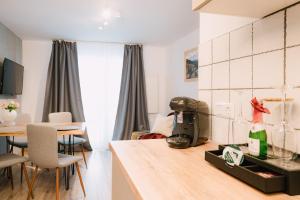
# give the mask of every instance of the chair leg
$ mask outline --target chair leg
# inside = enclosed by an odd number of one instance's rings
[[[65,186],[65,190],[69,190],[69,179],[70,167],[68,166],[69,167],[64,167],[63,171],[64,173],[64,178]]]
[[[20,179],[22,185],[23,177],[23,165],[21,165],[21,172]],[[24,156],[24,148],[22,148],[21,151],[21,155]]]
[[[12,171],[12,167],[11,165],[8,169],[9,173],[9,176],[11,180],[11,185],[12,191],[14,189],[13,176]]]
[[[29,191],[30,185],[28,174],[26,168],[25,163],[21,163],[21,168],[22,168],[24,172],[25,178],[28,188]],[[30,194],[32,198],[34,198],[33,195],[32,191],[31,190]]]
[[[56,200],[59,200],[60,199],[59,188],[59,180],[60,176],[59,175],[59,170],[61,169],[57,168],[56,169]]]
[[[34,172],[31,183],[30,184],[29,190],[28,193],[27,200],[29,200],[31,195],[33,195],[33,188],[35,181],[37,177],[38,170],[38,166],[36,166]]]
[[[63,170],[63,174],[65,186],[66,191],[67,189],[67,180],[66,167],[64,167]]]
[[[9,153],[13,153],[14,146],[12,144],[9,152]]]
[[[80,172],[80,168],[79,167],[78,162],[75,163],[76,168],[79,178],[82,189],[83,192],[85,197],[86,197],[86,194],[83,182],[82,177]]]
[[[86,167],[87,168],[88,168],[87,165],[86,156],[85,155],[84,148],[83,144],[79,145],[81,146],[81,150],[82,154]]]

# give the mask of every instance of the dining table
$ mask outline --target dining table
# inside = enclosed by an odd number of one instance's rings
[[[74,147],[74,136],[80,136],[84,135],[85,130],[86,126],[84,122],[77,122],[59,123],[39,122],[37,123],[31,123],[31,124],[47,126],[53,127],[58,130],[57,131],[57,135],[63,137],[63,140],[67,139],[69,140],[68,145],[68,152],[66,152],[70,155],[74,155],[75,150]],[[27,136],[27,132],[26,130],[27,124],[22,124],[8,125],[10,126],[0,124],[0,137],[6,137],[8,141],[8,137],[12,137],[12,141],[16,137],[25,137]],[[70,172],[69,168],[65,173],[65,180],[66,188],[68,191],[69,187],[69,170]],[[72,174],[74,175],[75,172],[74,165],[72,165]],[[66,146],[64,146],[64,147],[64,153],[67,153],[65,152]],[[7,145],[7,150],[9,149]],[[64,137],[69,137],[67,138]]]
[[[31,124],[50,126],[56,128],[58,136],[80,135],[84,135],[85,123],[81,122],[60,123],[59,123],[37,122],[39,123],[33,123]],[[26,128],[27,124],[19,124],[7,126],[8,125],[1,125],[0,123],[0,137],[15,137],[26,136]]]

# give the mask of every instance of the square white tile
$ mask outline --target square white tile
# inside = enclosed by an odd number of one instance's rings
[[[231,90],[230,93],[230,102],[233,104],[234,110],[232,113],[231,118],[236,119],[238,118],[238,115],[240,111],[240,106],[242,106],[242,114],[244,119],[248,120],[252,120],[252,108],[251,104],[252,96],[252,91],[251,89],[247,90]]]
[[[287,46],[295,45],[296,44],[300,44],[300,36],[299,38],[300,32],[299,20],[300,18],[300,6],[299,4],[295,6],[288,9],[287,12]]]
[[[294,86],[300,86],[300,47],[294,47],[292,48],[287,48],[286,57],[286,83]]]
[[[264,106],[270,110],[271,114],[263,114],[264,122],[271,124],[276,124],[280,122],[280,104],[277,102],[265,102],[264,100]],[[254,90],[253,96],[256,97],[257,97],[258,100],[261,100],[265,98],[281,98],[281,93],[280,89],[260,89],[258,90]]]
[[[255,54],[258,53],[269,51],[282,48],[284,47],[284,13],[283,11],[278,13],[258,21],[253,24],[253,49]]]
[[[229,118],[231,115],[231,110],[233,109],[229,109],[226,107],[230,106],[229,97],[229,90],[214,90],[216,91],[212,91],[213,93],[212,98],[212,113],[215,115]]]
[[[229,62],[221,62],[223,63],[214,64],[212,68],[212,88],[215,89],[221,89],[225,88],[225,89],[229,88]]]
[[[207,65],[212,64],[212,41],[209,41],[199,45],[199,51],[198,49],[199,57],[199,66],[203,66]]]
[[[209,66],[201,67],[198,68],[198,89],[211,89],[211,70],[212,66],[210,64]]]
[[[233,88],[252,88],[252,57],[245,57],[247,58],[243,58],[235,60],[230,61],[230,87]]]
[[[283,50],[279,50],[281,51],[276,51],[262,54],[254,56],[253,61],[253,87],[256,88],[278,87],[282,85],[284,80],[284,66]]]
[[[293,98],[294,100],[289,104],[291,109],[291,118],[287,120],[292,124],[294,128],[300,129],[300,88],[296,88],[288,92],[288,96],[289,98]]]
[[[198,100],[206,103],[208,108],[208,111],[207,109],[206,113],[211,114],[211,99],[212,91],[208,90],[199,90],[198,93]],[[203,112],[205,112],[204,110]]]
[[[246,26],[234,31],[230,33],[230,55],[231,59],[233,58],[237,58],[250,55],[252,54],[252,24]]]
[[[229,60],[229,33],[228,33],[213,40],[213,63]]]
[[[218,117],[212,116],[212,141],[219,144],[228,144],[229,142],[229,119],[220,118]]]

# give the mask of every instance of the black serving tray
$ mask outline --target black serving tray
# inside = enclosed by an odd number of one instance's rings
[[[292,161],[289,162],[289,166],[284,165],[279,159],[271,159],[271,158],[264,160],[262,160],[247,154],[243,155],[247,161],[254,163],[259,166],[263,167],[271,171],[285,176],[285,190],[284,192],[290,195],[300,195],[300,158],[298,154],[297,158]],[[219,145],[219,149],[222,150],[229,145]]]
[[[218,168],[227,173],[262,191],[266,193],[280,192],[284,192],[290,195],[300,195],[300,158],[290,161],[288,165],[285,164],[278,159],[274,158],[269,158],[265,160],[261,160],[257,158],[247,154],[244,155],[244,162],[239,166],[229,166],[220,156],[222,152],[226,145],[220,145],[218,150],[210,151],[205,151],[205,160],[209,162]],[[265,178],[261,176],[256,173],[258,171],[270,172],[277,175],[269,178]]]
[[[220,156],[223,150],[219,149],[220,150],[208,151],[205,152],[205,160],[216,166],[216,167],[229,174],[250,185],[266,193],[282,192],[285,191],[285,176],[281,174],[263,167],[256,164],[256,163],[252,162],[245,158],[244,162],[240,166],[234,165],[236,166],[231,166],[226,163]],[[262,177],[256,173],[257,171],[266,172],[271,172],[277,175],[269,178]]]

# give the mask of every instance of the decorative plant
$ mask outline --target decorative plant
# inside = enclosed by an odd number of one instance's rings
[[[9,101],[11,102],[2,103],[0,106],[1,108],[9,111],[10,112],[17,110],[19,107],[19,103],[18,103],[14,101]]]

